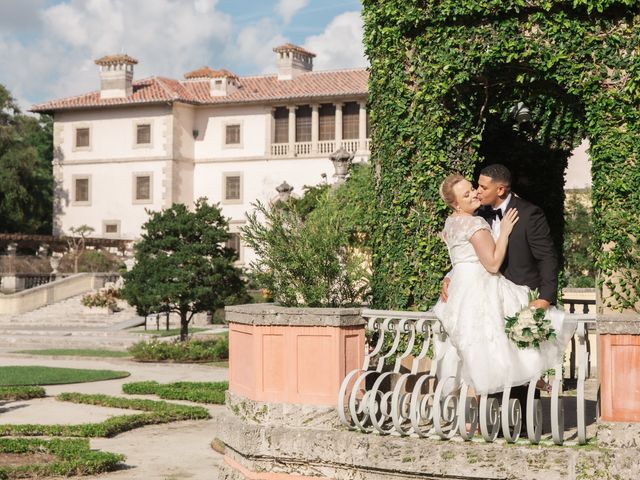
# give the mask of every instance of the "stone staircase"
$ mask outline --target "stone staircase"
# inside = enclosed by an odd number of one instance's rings
[[[88,313],[80,301],[82,294],[26,313],[9,315],[0,315],[0,349],[6,351],[25,349],[54,348],[98,348],[122,350],[143,338],[139,334],[125,330],[131,327],[143,324],[144,318],[137,315],[134,309],[125,302],[119,301],[119,311],[112,314],[96,313]]]

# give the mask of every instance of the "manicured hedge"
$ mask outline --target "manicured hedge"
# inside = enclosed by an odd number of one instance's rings
[[[72,425],[37,425],[33,424],[15,425],[0,425],[0,436],[58,436],[81,437],[111,437],[124,432],[147,425],[160,424],[184,420],[210,419],[209,411],[201,407],[180,405],[159,401],[113,397],[105,395],[92,395],[76,393],[63,393],[57,396],[58,400],[76,403],[124,409],[140,410],[147,413],[114,416],[102,422]]]
[[[228,388],[228,382],[180,382],[168,384],[160,384],[154,381],[147,381],[123,384],[123,393],[146,395],[152,394],[157,395],[161,398],[172,400],[186,400],[199,403],[216,404],[223,404],[225,400],[225,392]]]
[[[45,389],[41,387],[25,386],[15,386],[13,387],[0,387],[0,400],[11,401],[32,399],[33,398],[41,398],[46,396]]]
[[[212,362],[228,359],[229,345],[227,336],[218,336],[211,339],[164,342],[155,340],[138,342],[130,347],[129,351],[136,361],[140,361],[155,362],[159,361],[190,362]]]
[[[50,463],[45,463],[15,466],[0,466],[0,479],[37,478],[52,476],[84,476],[98,474],[114,470],[125,459],[124,455],[92,450],[87,439],[55,439],[49,440],[17,438],[0,438],[0,453],[26,454],[37,453],[47,453],[55,456],[56,460]]]

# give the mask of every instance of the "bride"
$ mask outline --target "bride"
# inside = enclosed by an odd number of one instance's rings
[[[518,220],[517,209],[507,210],[500,224],[500,233],[495,242],[491,234],[491,228],[485,219],[474,214],[481,205],[477,193],[469,181],[460,175],[451,175],[445,179],[440,188],[441,197],[454,211],[446,220],[442,236],[447,245],[452,265],[447,302],[439,300],[433,310],[448,335],[447,342],[435,344],[437,357],[441,359],[438,375],[441,379],[457,375],[479,395],[503,391],[507,385],[516,386],[540,377],[545,370],[555,367],[562,359],[564,348],[574,331],[563,322],[564,313],[552,306],[547,313],[558,338],[542,342],[539,349],[534,348],[520,349],[509,340],[505,332],[505,316],[513,315],[529,304],[529,287],[516,284],[506,279],[499,271],[507,250],[509,236]]]

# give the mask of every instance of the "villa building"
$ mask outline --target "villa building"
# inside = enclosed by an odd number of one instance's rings
[[[278,196],[277,188],[285,182],[300,195],[305,185],[314,185],[332,177],[335,171],[328,156],[341,147],[354,154],[357,161],[367,159],[369,152],[369,125],[366,107],[368,72],[364,69],[313,72],[313,54],[291,43],[274,48],[279,73],[271,75],[239,77],[224,69],[219,70],[203,67],[185,74],[181,81],[157,76],[134,82],[133,75],[137,60],[124,54],[101,57],[95,62],[100,68],[101,90],[32,106],[31,111],[52,114],[54,119],[54,176],[55,180],[54,235],[68,234],[71,228],[86,224],[94,229],[93,237],[135,239],[141,235],[141,226],[148,218],[147,209],[157,211],[176,203],[191,205],[201,196],[220,204],[231,225],[230,245],[237,249],[242,263],[250,261],[251,253],[242,246],[238,232],[253,201],[269,202]]]

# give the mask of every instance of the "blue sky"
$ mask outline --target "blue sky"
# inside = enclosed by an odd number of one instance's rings
[[[270,49],[286,41],[298,44],[316,53],[315,70],[321,70],[367,66],[362,45],[361,4],[356,0],[267,0],[261,1],[239,0],[0,0],[0,83],[7,87],[23,108],[38,102],[87,92],[99,88],[98,71],[93,61],[103,55],[124,52],[140,60],[134,73],[137,79],[159,74],[179,79],[186,72],[205,65],[215,68],[226,68],[241,76],[275,72],[275,55]]]

